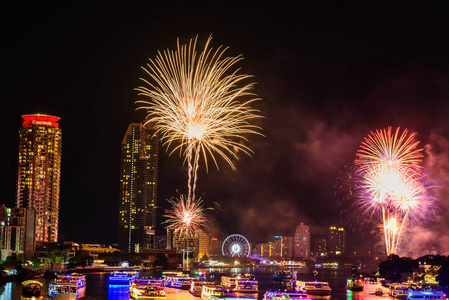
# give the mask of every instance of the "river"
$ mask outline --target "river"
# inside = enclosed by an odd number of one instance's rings
[[[374,299],[378,300],[390,298],[387,296],[373,296],[376,286],[366,284],[363,292],[350,292],[345,289],[346,281],[351,275],[351,269],[320,269],[318,274],[316,280],[328,282],[332,289],[332,295],[325,298],[333,300],[365,300]],[[211,280],[219,281],[222,274],[236,274],[249,273],[254,274],[259,283],[259,290],[258,299],[262,299],[264,294],[267,289],[274,289],[281,288],[280,284],[273,281],[273,273],[280,270],[279,268],[263,267],[252,267],[250,268],[214,269],[203,269],[197,270],[207,272]],[[108,284],[108,277],[111,273],[103,272],[96,273],[86,273],[86,295],[98,300],[108,299],[117,300],[129,299],[129,293],[122,289],[110,288]],[[0,287],[1,300],[21,299],[21,282],[10,282]],[[196,299],[200,299],[192,296],[185,291],[167,288],[167,300]],[[304,268],[302,269],[283,269],[286,271],[298,271],[298,280],[313,280],[313,275],[309,269]],[[44,283],[43,290],[44,294],[42,299],[48,299],[48,285],[52,280],[39,279]],[[146,272],[140,275],[145,277],[152,276],[159,277],[160,275],[153,272]]]

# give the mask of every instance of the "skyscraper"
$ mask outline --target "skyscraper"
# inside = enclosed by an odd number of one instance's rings
[[[316,238],[315,241],[314,256],[317,257],[322,257],[327,255],[327,242],[326,238]]]
[[[345,232],[344,228],[338,228],[332,225],[329,229],[328,240],[328,255],[331,256],[335,256],[344,255],[345,253]]]
[[[17,189],[17,207],[30,209],[36,211],[36,229],[35,234],[37,243],[54,242],[58,242],[59,206],[60,180],[61,162],[62,132],[57,122],[61,119],[59,117],[39,114],[21,116],[24,120],[19,132],[18,170]]]
[[[310,232],[309,227],[301,222],[296,228],[294,235],[294,257],[309,257],[310,255]]]
[[[138,253],[140,248],[153,248],[156,222],[157,186],[158,162],[158,138],[155,134],[155,130],[150,126],[139,123],[133,123],[129,125],[121,145],[120,191],[119,208],[119,222],[118,241],[120,250],[132,253]]]

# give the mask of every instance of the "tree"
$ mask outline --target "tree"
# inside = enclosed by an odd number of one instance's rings
[[[397,282],[400,281],[403,273],[412,273],[414,269],[418,268],[418,261],[412,259],[407,257],[401,258],[397,255],[391,254],[387,259],[379,264],[379,270],[380,276],[384,278],[393,282]]]
[[[88,251],[83,250],[79,250],[75,252],[75,256],[69,259],[70,262],[75,264],[75,265],[84,267],[92,265],[93,261],[93,258]]]

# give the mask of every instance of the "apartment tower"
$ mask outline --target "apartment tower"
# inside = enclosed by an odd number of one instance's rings
[[[345,232],[344,228],[340,227],[332,226],[329,228],[328,237],[328,245],[327,243],[328,251],[328,255],[333,256],[338,256],[345,255]]]
[[[41,114],[23,115],[24,120],[19,132],[18,170],[17,189],[17,208],[24,208],[36,211],[36,222],[35,239],[36,243],[58,242],[59,208],[60,179],[61,165],[61,144],[62,133],[58,123],[59,117]]]
[[[123,251],[131,253],[138,253],[140,248],[154,248],[154,241],[156,221],[157,185],[158,163],[158,139],[153,128],[149,125],[144,125],[140,123],[131,123],[128,128],[121,144],[120,192],[119,207],[119,225],[118,238],[119,248]]]
[[[309,227],[301,222],[296,228],[294,235],[294,257],[310,257],[310,239],[311,239]]]

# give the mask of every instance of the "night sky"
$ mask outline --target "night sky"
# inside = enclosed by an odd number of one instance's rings
[[[306,1],[302,3],[262,2],[197,4],[153,4],[157,1],[81,5],[78,1],[47,4],[21,2],[4,6],[1,20],[2,82],[3,115],[1,119],[2,141],[0,148],[0,203],[15,207],[18,131],[24,114],[43,113],[59,116],[63,135],[62,170],[60,201],[60,231],[69,242],[112,243],[117,241],[120,153],[120,144],[129,123],[142,121],[145,117],[144,111],[136,111],[137,87],[142,83],[138,78],[146,76],[140,67],[157,54],[157,50],[175,49],[177,37],[184,43],[196,36],[204,43],[209,35],[213,35],[212,46],[229,45],[229,56],[242,54],[245,58],[239,65],[244,73],[254,75],[255,91],[263,100],[255,104],[265,118],[260,122],[265,137],[249,136],[249,145],[255,151],[252,157],[240,157],[235,172],[221,160],[219,171],[212,167],[207,171],[201,165],[197,193],[203,195],[206,207],[215,208],[208,212],[217,232],[244,234],[251,242],[263,242],[273,235],[293,235],[295,226],[303,222],[311,227],[312,239],[321,237],[330,225],[346,226],[351,252],[373,250],[380,240],[377,228],[351,216],[348,200],[340,200],[333,187],[340,173],[354,158],[359,144],[370,131],[389,126],[407,128],[416,134],[425,152],[423,164],[439,182],[440,211],[432,223],[409,231],[409,244],[404,246],[404,254],[417,255],[430,251],[449,254],[449,222],[446,197],[449,185],[449,28],[448,7],[433,1],[419,5],[408,2],[372,1],[368,4],[361,1]],[[161,147],[158,193],[159,214],[163,213],[168,199],[187,187],[186,169],[178,155],[169,156]]]

